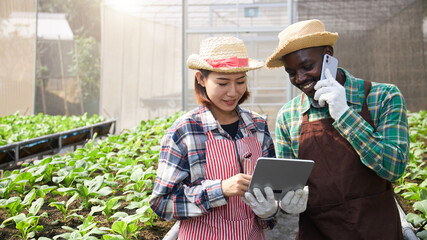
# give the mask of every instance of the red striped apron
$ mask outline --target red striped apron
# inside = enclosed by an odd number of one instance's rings
[[[181,221],[178,239],[182,240],[193,239],[216,239],[220,240],[229,239],[265,239],[263,229],[259,224],[251,208],[242,201],[240,196],[228,197],[228,204],[214,208],[206,215]],[[248,130],[249,134],[243,138],[235,141],[227,139],[215,139],[213,132],[207,132],[208,140],[206,143],[206,163],[205,178],[210,180],[219,179],[225,180],[239,173],[240,173],[240,166],[238,162],[237,153],[243,165],[244,173],[248,174],[252,174],[254,168],[258,157],[262,156],[262,152],[261,145],[257,138]]]

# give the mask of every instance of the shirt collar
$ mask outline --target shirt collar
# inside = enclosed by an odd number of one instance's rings
[[[207,107],[200,105],[199,107],[199,111],[201,118],[204,130],[205,134],[206,133],[213,130],[218,129],[219,123],[215,118],[212,113]],[[238,128],[242,127],[247,129],[248,130],[254,129],[258,126],[254,123],[252,116],[252,113],[237,106],[236,108],[238,115],[239,113],[239,118],[241,121]],[[241,125],[243,121],[243,126],[241,126]]]
[[[360,85],[356,80],[356,78],[343,68],[338,68],[343,71],[346,77],[345,85],[347,102],[357,105],[362,105],[363,103],[364,96],[363,85]],[[308,111],[310,109],[311,105],[311,101],[305,93],[302,94],[306,96],[304,96],[302,101],[301,102],[301,112],[304,113]],[[362,91],[359,90],[362,89]]]

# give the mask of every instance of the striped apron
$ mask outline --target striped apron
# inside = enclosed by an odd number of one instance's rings
[[[182,240],[193,239],[217,239],[219,240],[230,239],[234,240],[239,239],[265,239],[263,229],[259,224],[251,208],[242,201],[240,196],[228,197],[228,204],[211,209],[209,213],[205,215],[181,221],[178,239]],[[219,179],[225,180],[241,172],[241,168],[238,161],[240,160],[242,164],[244,173],[248,174],[252,174],[258,157],[262,156],[262,152],[261,145],[257,138],[249,131],[244,138],[235,141],[223,138],[221,139],[215,139],[213,132],[207,132],[208,140],[206,143],[206,163],[205,178],[210,180]]]

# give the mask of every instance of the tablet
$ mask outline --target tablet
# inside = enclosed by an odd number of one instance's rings
[[[263,193],[266,186],[270,186],[273,190],[276,200],[281,200],[288,191],[293,190],[302,189],[306,184],[314,164],[314,160],[296,159],[270,158],[265,157],[260,157],[257,162],[255,168],[249,187],[249,192],[253,193],[253,188],[259,188]]]

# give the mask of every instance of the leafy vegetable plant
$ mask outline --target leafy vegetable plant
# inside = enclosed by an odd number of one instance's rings
[[[37,214],[41,208],[44,203],[44,199],[39,198],[32,204],[28,211],[28,216],[22,213],[16,216],[9,218],[4,221],[0,227],[2,228],[6,225],[11,223],[12,221],[15,222],[16,226],[20,233],[19,237],[24,240],[26,240],[34,237],[36,231],[41,231],[45,227],[38,225],[39,220],[41,216],[47,217],[46,212],[39,216]]]
[[[130,239],[135,239],[142,228],[153,225],[157,217],[148,205],[148,199],[151,193],[155,176],[161,139],[165,131],[182,113],[178,113],[165,118],[160,118],[148,121],[141,121],[141,125],[135,128],[124,130],[121,134],[107,137],[103,139],[90,139],[85,146],[63,156],[57,155],[52,156],[26,164],[19,170],[5,171],[0,182],[0,210],[8,214],[7,220],[3,221],[3,226],[15,224],[21,238],[32,238],[37,231],[38,240],[48,240],[43,235],[43,226],[39,226],[39,218],[47,214],[36,215],[34,204],[43,206],[50,211],[58,211],[63,224],[63,228],[70,231],[53,237],[53,239],[98,239],[110,237],[106,233],[114,235],[111,239],[122,239],[126,237]],[[70,220],[82,222],[76,227],[71,227]],[[97,227],[101,221],[104,228]],[[103,214],[105,218],[99,218]]]

